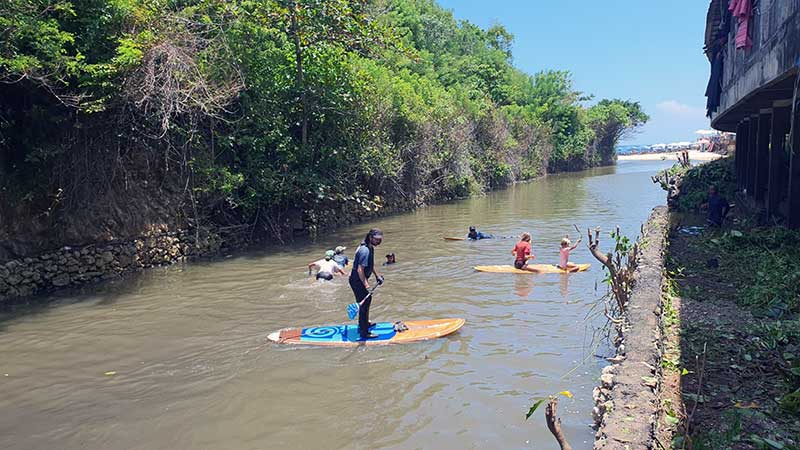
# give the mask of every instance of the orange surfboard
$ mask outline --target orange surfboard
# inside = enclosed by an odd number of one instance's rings
[[[267,336],[268,340],[281,344],[311,345],[324,346],[337,346],[341,347],[371,345],[383,345],[409,343],[443,337],[458,331],[464,324],[466,320],[460,318],[414,321],[408,321],[402,322],[409,328],[401,332],[395,331],[393,322],[380,322],[369,331],[379,336],[368,340],[360,339],[357,324],[284,329],[271,333]]]
[[[532,264],[527,266],[535,270],[531,271],[518,269],[510,265],[474,266],[475,270],[482,272],[493,273],[532,274],[541,273],[568,273],[572,272],[561,269],[555,265],[543,264]],[[588,270],[591,266],[591,264],[579,264],[578,269],[574,272],[580,272]]]
[[[443,237],[444,240],[453,241],[463,241],[467,239],[464,237]]]

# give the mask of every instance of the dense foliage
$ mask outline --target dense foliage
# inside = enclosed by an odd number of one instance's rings
[[[712,185],[716,186],[720,194],[731,202],[735,197],[736,185],[734,167],[734,158],[728,157],[691,167],[683,167],[678,164],[667,170],[667,179],[672,178],[678,180],[679,190],[674,205],[678,211],[697,211],[708,198],[708,188]],[[661,188],[668,189],[663,183]]]
[[[413,203],[463,196],[539,176],[547,171],[572,170],[613,161],[616,140],[648,120],[636,102],[605,99],[589,109],[583,104],[590,99],[574,89],[568,72],[550,71],[530,76],[512,67],[512,35],[499,24],[486,30],[460,20],[430,0],[11,0],[0,4],[0,190],[0,213],[14,200],[16,214],[51,217],[77,206],[89,209],[96,198],[158,179],[160,186],[172,185],[190,198],[194,213],[246,220],[268,213],[273,219],[290,210],[321,210],[354,201],[371,209],[392,200]]]

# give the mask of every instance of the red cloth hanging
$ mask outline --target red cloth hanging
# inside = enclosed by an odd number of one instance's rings
[[[735,38],[735,44],[737,49],[748,49],[752,47],[752,41],[749,36],[749,28],[753,13],[752,0],[732,0],[729,6],[729,9],[734,17],[738,18],[738,29]]]

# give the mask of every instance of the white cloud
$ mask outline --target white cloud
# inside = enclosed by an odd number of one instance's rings
[[[675,100],[666,100],[657,104],[656,108],[663,112],[667,113],[671,115],[689,118],[700,117],[705,117],[706,112],[704,108],[695,107],[681,103]]]

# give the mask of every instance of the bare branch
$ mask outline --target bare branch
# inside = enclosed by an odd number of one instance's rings
[[[561,420],[557,416],[557,411],[558,397],[552,397],[547,404],[545,411],[545,415],[548,428],[555,438],[560,446],[561,450],[573,450],[562,431],[561,426]]]

